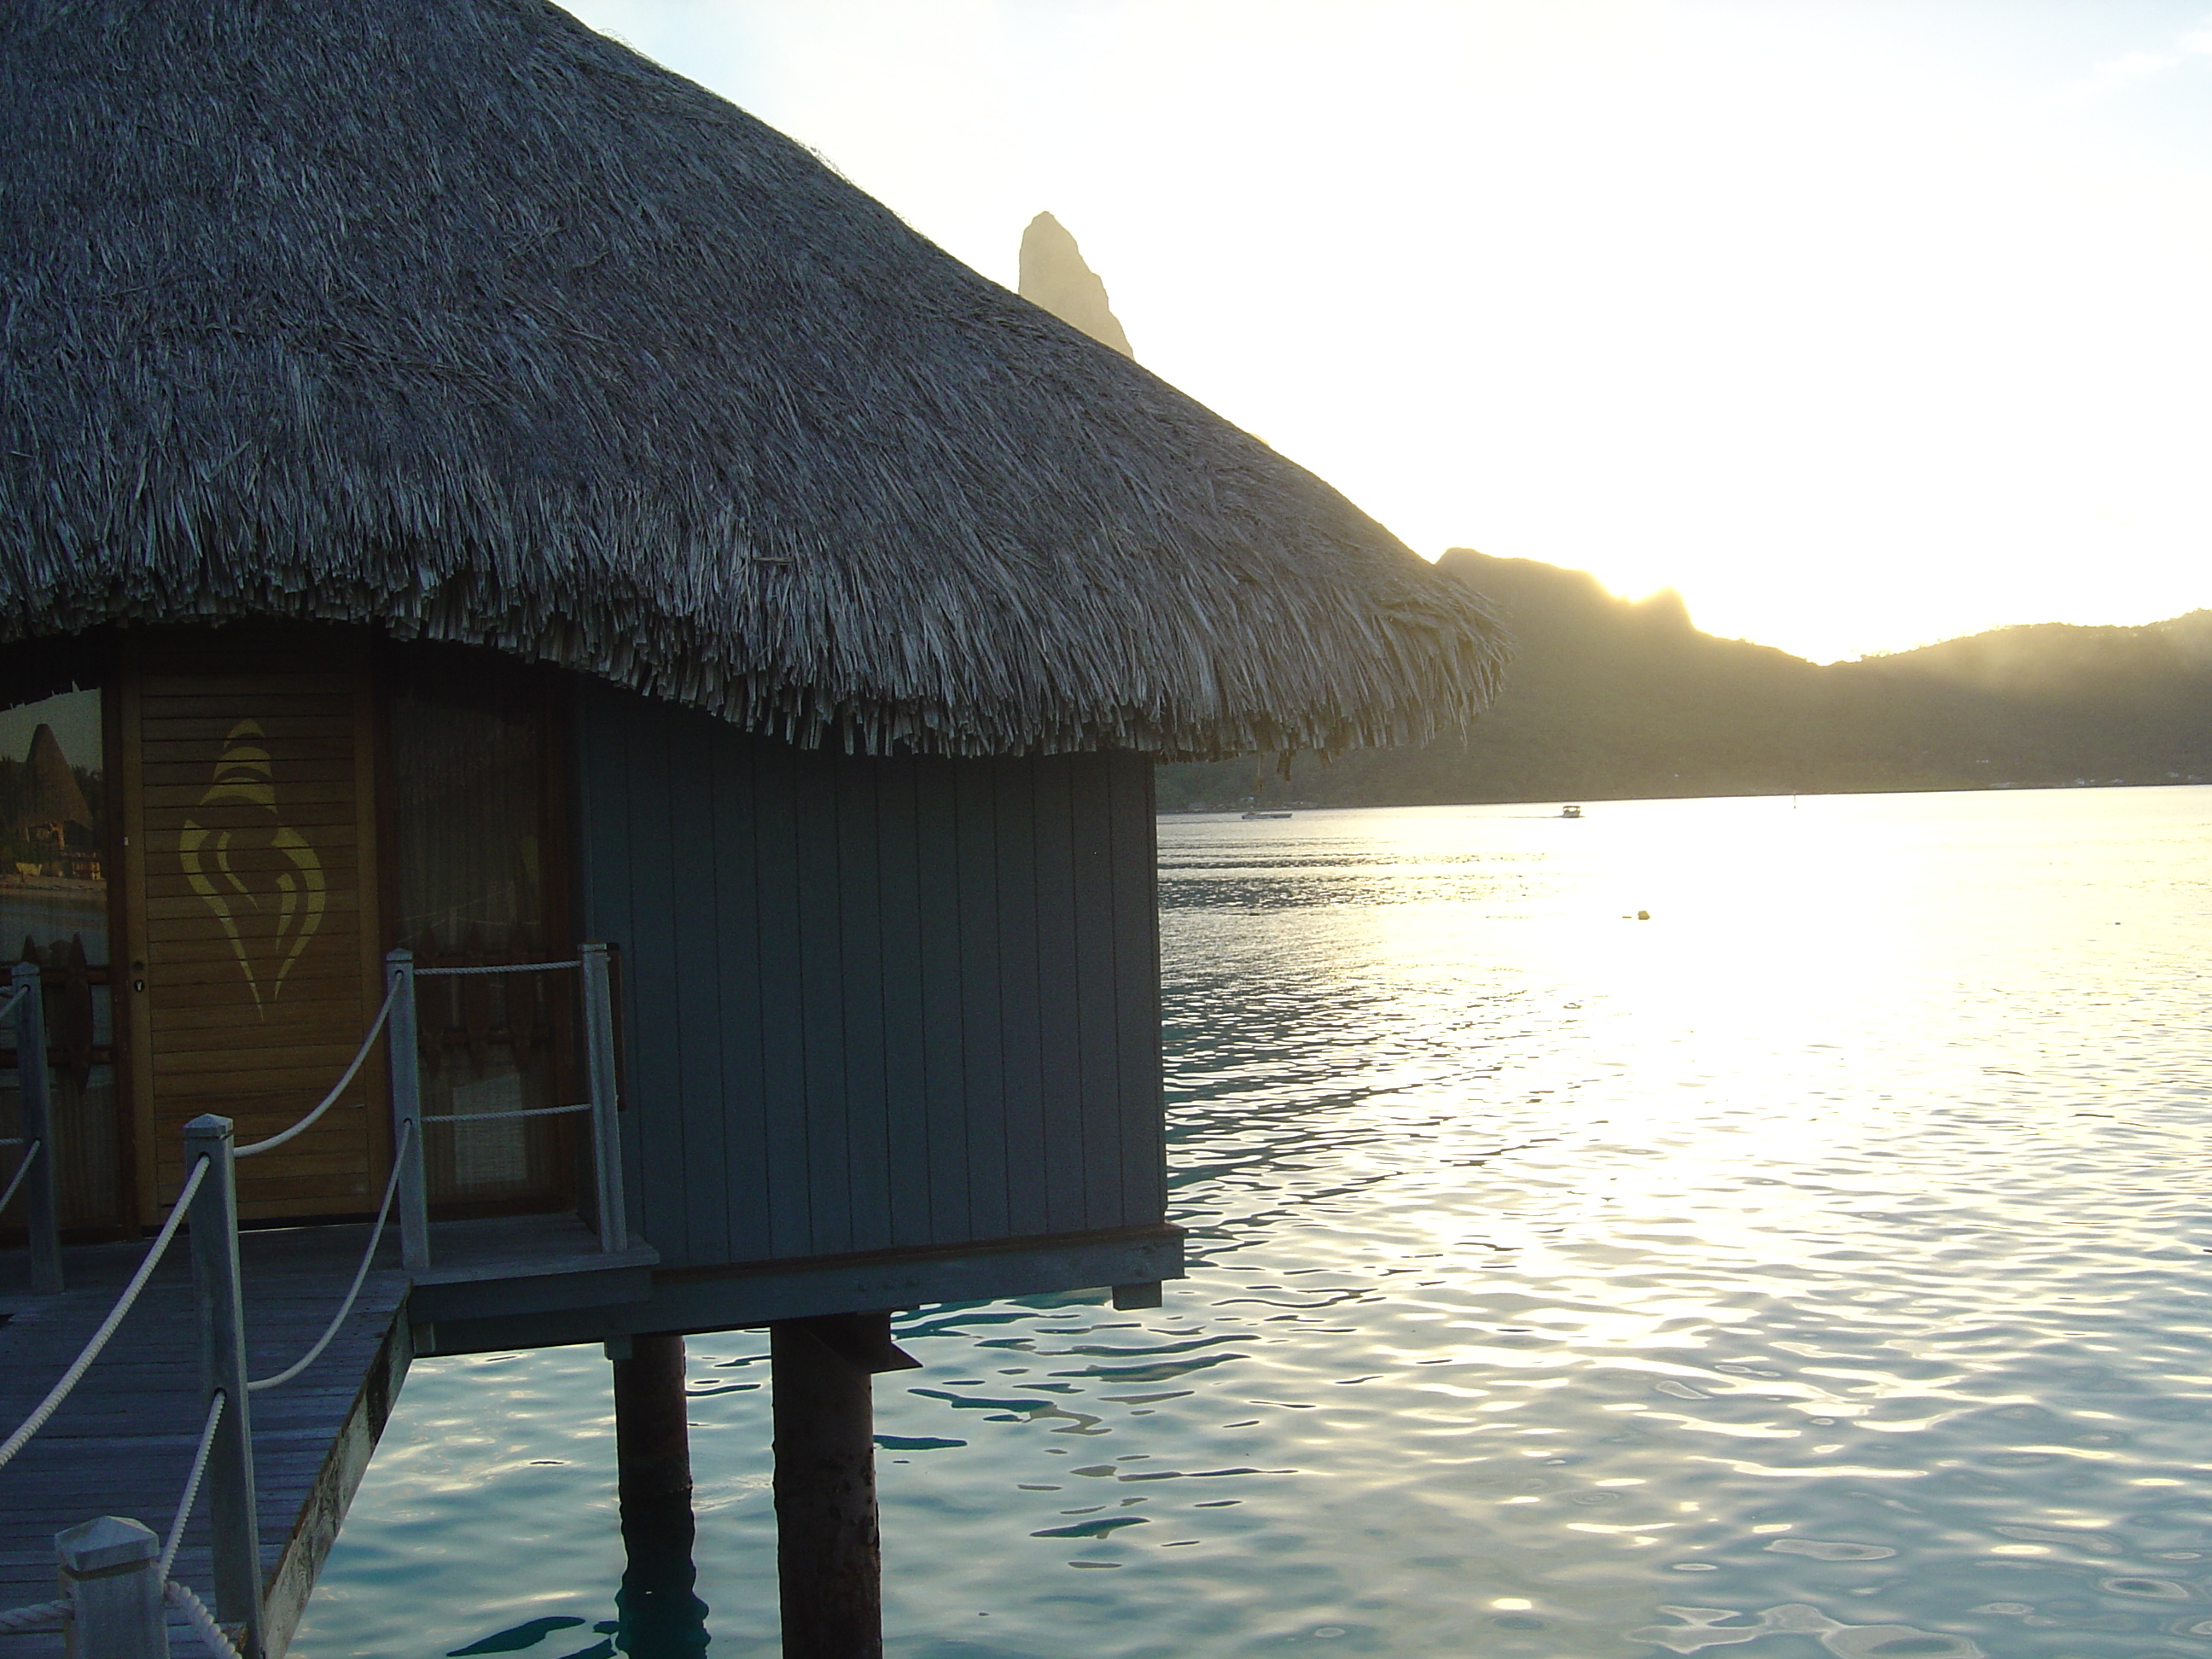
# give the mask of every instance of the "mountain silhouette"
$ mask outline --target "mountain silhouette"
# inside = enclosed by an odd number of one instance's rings
[[[2087,782],[2157,784],[2212,780],[2212,611],[2136,628],[2051,624],[2008,628],[1857,662],[1820,666],[1774,648],[1702,633],[1671,590],[1634,602],[1612,594],[1586,572],[1454,549],[1439,562],[1495,601],[1516,641],[1504,695],[1466,738],[1409,749],[1354,751],[1328,765],[1299,756],[1286,780],[1267,767],[1260,792],[1266,804],[1375,805],[2047,787]],[[1249,761],[1161,768],[1162,810],[1237,804],[1255,792],[1255,766]]]
[[[1074,237],[1048,212],[1040,212],[1025,229],[1018,252],[1018,294],[1123,355],[1134,357],[1124,328],[1111,310],[1104,284],[1083,258]]]

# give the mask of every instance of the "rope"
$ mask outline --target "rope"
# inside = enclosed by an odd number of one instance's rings
[[[586,1103],[573,1105],[484,1113],[423,1115],[421,1121],[426,1124],[445,1124],[494,1121],[588,1112],[592,1109],[592,1103]]]
[[[238,1648],[228,1633],[220,1626],[199,1597],[188,1586],[172,1579],[163,1584],[163,1600],[167,1606],[183,1610],[202,1639],[218,1659],[241,1659]]]
[[[102,1350],[135,1302],[187,1215],[192,1197],[209,1170],[209,1162],[204,1157],[196,1164],[146,1256],[112,1310],[64,1376],[0,1449],[0,1467],[4,1467],[51,1417]]]
[[[0,1193],[0,1211],[3,1212],[27,1175],[32,1165],[43,1150],[44,1141],[33,1140],[21,1159],[15,1173],[3,1193]]]
[[[381,1006],[349,1065],[332,1089],[311,1112],[287,1129],[262,1140],[234,1148],[234,1158],[242,1158],[272,1151],[306,1132],[331,1107],[353,1080],[368,1057],[380,1032],[386,1024],[405,977],[394,977]]]
[[[187,1480],[185,1486],[159,1563],[159,1575],[165,1582],[180,1544],[205,1471],[213,1439],[227,1403],[227,1396],[218,1391],[211,1401]]]
[[[345,1298],[316,1342],[300,1360],[286,1370],[273,1376],[247,1382],[248,1393],[275,1388],[295,1378],[308,1368],[331,1341],[352,1309],[368,1273],[405,1164],[404,1158],[411,1122],[403,1119],[395,1145],[392,1170],[375,1222],[372,1224],[362,1256]]]
[[[416,977],[483,975],[541,972],[579,968],[582,965],[580,959],[551,962],[465,966],[418,968],[414,970]]]
[[[0,1633],[7,1633],[39,1631],[52,1626],[58,1627],[71,1610],[73,1603],[66,1599],[0,1611]]]
[[[0,997],[0,1019],[3,1019],[15,1012],[18,1005],[27,994],[33,981],[27,981],[19,985],[3,997]]]

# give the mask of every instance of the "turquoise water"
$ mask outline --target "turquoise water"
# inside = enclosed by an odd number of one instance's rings
[[[1301,1650],[1415,1656],[1656,1656],[1735,1649],[1750,1659],[2148,1659],[2212,1652],[2212,1215],[2203,1149],[2212,1105],[2212,788],[1592,805],[1578,823],[1529,806],[1303,813],[1289,822],[1167,820],[1160,832],[1176,1211],[1193,1232],[1193,1275],[1141,1315],[1080,1301],[925,1310],[901,1322],[925,1370],[879,1380],[889,1649],[911,1659],[1143,1659]],[[441,1655],[507,1632],[496,1651],[605,1655],[620,1572],[605,1363],[593,1349],[424,1363],[415,1370],[294,1649],[307,1659]],[[700,1594],[716,1656],[775,1651],[764,1340],[743,1332],[691,1342]]]

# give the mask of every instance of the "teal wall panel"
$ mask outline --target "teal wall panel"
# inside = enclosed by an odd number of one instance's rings
[[[1108,752],[1025,759],[872,758],[798,750],[633,694],[581,681],[576,687],[576,864],[583,933],[620,946],[626,1084],[625,1156],[636,1224],[672,1267],[698,1267],[1152,1226],[1164,1218],[1163,1133],[1150,761]]]

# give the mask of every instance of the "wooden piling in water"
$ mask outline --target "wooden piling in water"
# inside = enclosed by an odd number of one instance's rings
[[[784,1659],[878,1659],[882,1652],[880,1553],[873,1452],[872,1378],[874,1372],[914,1365],[891,1342],[888,1312],[785,1321],[771,1325],[775,1507],[778,1522],[778,1564]]]
[[[693,1557],[695,1522],[688,1492],[626,1500],[622,1505],[621,1525],[626,1562],[616,1600],[618,1624],[617,1648],[632,1659],[698,1659],[709,1647],[705,1605],[695,1593],[696,1571]]]
[[[690,1495],[692,1481],[689,1458],[684,1339],[675,1333],[636,1334],[606,1345],[612,1368],[616,1417],[618,1498],[626,1512],[632,1504]]]

